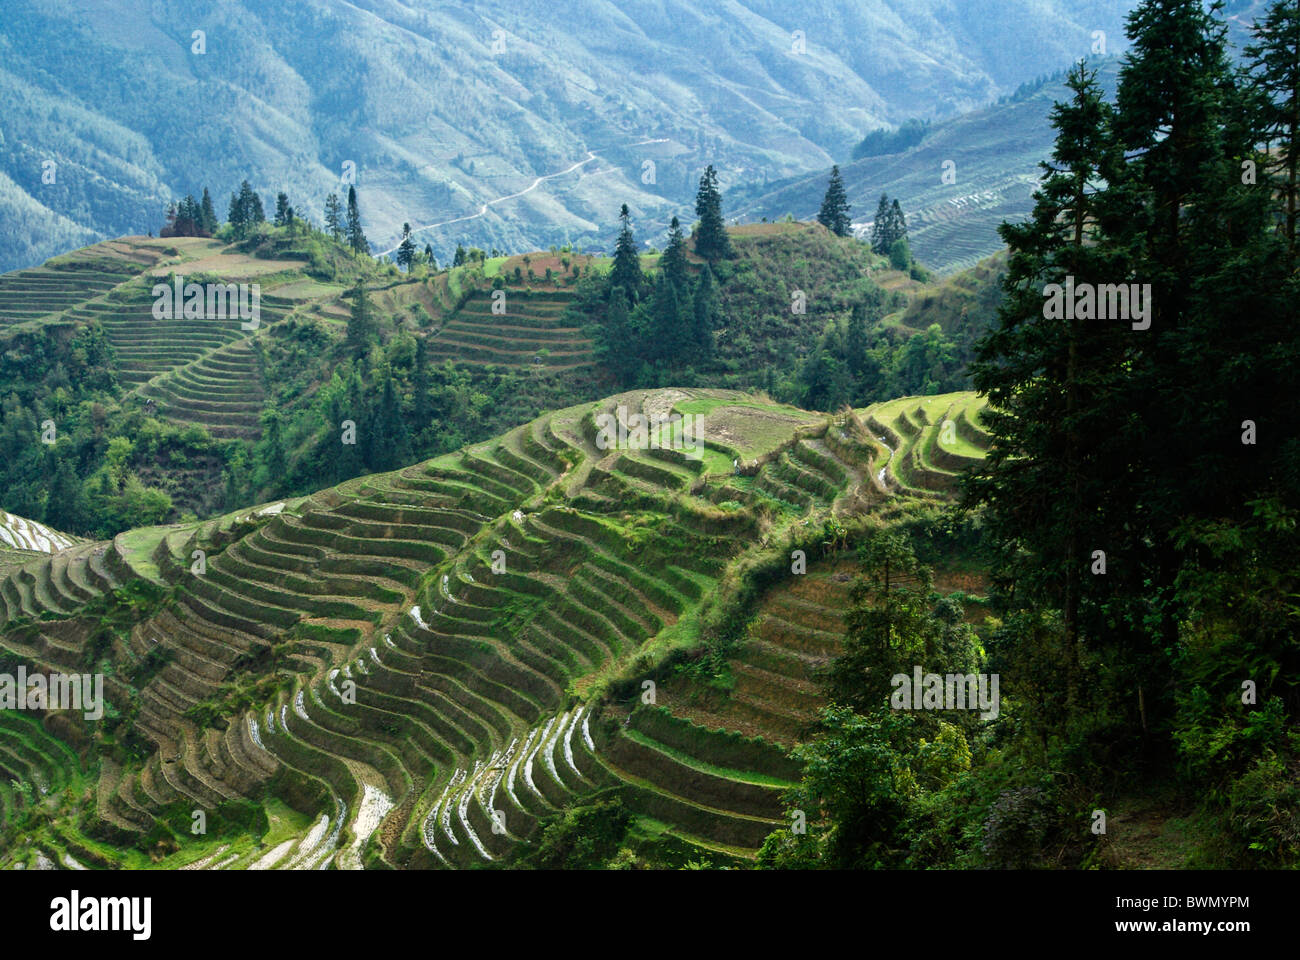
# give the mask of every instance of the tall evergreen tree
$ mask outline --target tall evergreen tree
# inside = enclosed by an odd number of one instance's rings
[[[358,206],[355,186],[349,185],[346,211],[346,229],[348,245],[354,253],[370,254],[370,245],[363,231]]]
[[[237,237],[242,238],[246,236],[251,228],[265,220],[261,199],[252,188],[248,180],[243,180],[237,194],[232,195],[229,220]]]
[[[1085,70],[1071,73],[1072,100],[1053,112],[1059,138],[1030,223],[1002,229],[1012,253],[999,324],[980,345],[974,382],[991,397],[985,421],[995,437],[986,465],[967,487],[1010,557],[1017,604],[1059,609],[1059,630],[1040,608],[1012,629],[1007,655],[1022,674],[1039,662],[1067,662],[1070,703],[1107,686],[1112,700],[1079,722],[1117,722],[1146,736],[1174,725],[1184,737],[1228,737],[1196,697],[1234,697],[1224,643],[1232,639],[1231,664],[1254,663],[1269,677],[1297,669],[1300,659],[1267,617],[1243,612],[1242,587],[1216,581],[1213,569],[1229,562],[1254,585],[1249,569],[1269,564],[1274,604],[1284,590],[1286,560],[1271,551],[1269,530],[1297,515],[1296,450],[1282,421],[1300,415],[1289,380],[1300,363],[1291,300],[1298,291],[1277,225],[1286,199],[1242,180],[1242,163],[1267,136],[1250,121],[1253,94],[1241,88],[1225,54],[1224,24],[1197,0],[1143,0],[1128,17],[1129,46],[1112,115]],[[1083,649],[1097,670],[1079,673]]]
[[[717,323],[718,301],[717,287],[712,269],[707,263],[703,266],[697,281],[693,301],[694,312],[693,335],[698,359],[705,361],[711,358],[714,350],[714,331]]]
[[[659,261],[660,274],[666,280],[679,292],[685,289],[688,282],[688,269],[684,237],[678,219],[674,216],[670,223],[668,244]]]
[[[258,445],[258,456],[265,468],[267,482],[275,482],[285,475],[287,467],[287,456],[284,448],[283,427],[283,416],[275,406],[269,406],[262,414],[263,435]]]
[[[215,233],[219,225],[208,188],[204,186],[200,208],[200,225],[204,233],[210,236]]]
[[[265,217],[263,204],[260,195],[250,189],[250,191],[247,203],[249,212],[249,219],[250,223],[256,224],[265,222]]]
[[[275,226],[282,227],[289,225],[289,214],[290,208],[287,194],[282,191],[277,194],[276,203],[276,209],[274,223]]]
[[[887,255],[894,239],[890,233],[892,211],[887,196],[882,193],[872,227],[871,242],[873,252],[879,255]]]
[[[713,166],[709,164],[700,180],[696,201],[696,212],[699,222],[694,238],[696,254],[712,262],[732,256],[733,252],[721,212],[721,198],[716,172]]]
[[[843,185],[838,166],[834,165],[832,169],[827,190],[817,217],[818,222],[838,236],[848,236],[851,231],[850,206]]]
[[[1292,269],[1300,263],[1297,239],[1298,203],[1300,199],[1300,0],[1278,0],[1253,27],[1254,42],[1245,49],[1254,80],[1263,96],[1260,129],[1265,144],[1277,146],[1275,153],[1265,153],[1261,159],[1263,168],[1272,176],[1271,184],[1281,197],[1284,213],[1281,227]]]
[[[660,275],[650,309],[651,335],[647,350],[651,359],[673,365],[683,364],[689,351],[690,341],[688,334],[688,313],[679,294],[681,288],[665,275]]]
[[[345,392],[333,406],[335,412],[322,442],[323,473],[333,472],[337,482],[361,475],[371,465],[374,446],[371,427],[372,415],[360,374],[354,369],[348,378]],[[352,443],[344,442],[342,423],[350,419],[356,425]]]
[[[1202,275],[1207,243],[1236,245],[1240,230],[1224,220],[1228,205],[1242,199],[1238,157],[1250,155],[1254,143],[1228,142],[1247,133],[1226,126],[1227,111],[1240,105],[1225,50],[1225,26],[1198,0],[1145,0],[1128,15],[1129,51],[1120,73],[1115,130],[1129,160],[1107,178],[1110,213],[1102,220],[1110,241],[1119,251],[1114,272],[1151,284],[1149,328],[1129,334],[1133,356],[1124,369],[1128,375],[1110,395],[1118,410],[1146,410],[1143,418],[1121,420],[1129,454],[1125,482],[1116,483],[1110,493],[1112,506],[1145,519],[1145,536],[1132,544],[1123,569],[1135,572],[1132,584],[1110,576],[1111,588],[1133,607],[1154,606],[1162,646],[1173,646],[1179,615],[1175,601],[1180,555],[1169,533],[1190,513],[1199,513],[1222,493],[1220,469],[1202,477],[1190,466],[1203,463],[1210,449],[1231,460],[1238,430],[1228,437],[1226,411],[1210,412],[1205,406],[1222,402],[1200,381],[1219,382],[1224,350],[1236,342],[1232,333],[1216,345],[1206,326],[1228,301],[1224,293],[1190,281]],[[1213,253],[1210,264],[1221,261],[1221,252]]]
[[[409,222],[403,224],[401,241],[396,252],[395,260],[401,267],[409,272],[416,255],[416,247],[411,235],[411,230]]]
[[[330,237],[337,242],[342,240],[344,236],[343,225],[343,206],[336,193],[332,192],[327,196],[325,204],[325,228]]]
[[[411,455],[409,432],[403,417],[400,401],[391,375],[385,377],[379,404],[370,426],[374,436],[374,445],[372,455],[374,469],[394,469],[409,462]]]
[[[623,203],[619,216],[621,227],[616,244],[613,262],[609,277],[609,291],[620,290],[632,305],[637,302],[644,281],[637,247],[630,223],[629,207]]]
[[[192,195],[188,195],[178,204],[169,204],[167,211],[167,222],[160,232],[160,236],[166,237],[185,236],[209,236],[212,231],[205,229],[205,215],[201,204],[194,199]],[[210,197],[208,200],[210,210]],[[215,221],[215,215],[211,218]]]
[[[889,247],[892,248],[900,239],[907,240],[908,236],[907,223],[899,201],[896,197],[892,202],[889,215]]]
[[[424,257],[430,271],[437,271],[437,263],[432,249],[430,244],[426,244],[424,251]]]
[[[617,287],[611,294],[609,304],[601,331],[599,349],[602,361],[620,385],[626,385],[630,380],[640,360],[639,352],[633,333],[627,298]]]
[[[48,504],[43,521],[54,527],[76,533],[85,532],[88,517],[84,487],[78,476],[71,458],[67,456],[57,457]]]
[[[1059,316],[1045,306],[1048,285],[1104,283],[1112,266],[1098,230],[1100,185],[1117,160],[1110,109],[1102,97],[1093,73],[1080,64],[1067,77],[1072,100],[1055,106],[1050,118],[1058,137],[1028,223],[1002,226],[1000,233],[1012,251],[1004,284],[1007,295],[995,328],[980,341],[972,369],[975,385],[991,399],[984,418],[995,438],[983,468],[967,487],[973,501],[987,504],[990,533],[1002,549],[1004,567],[1023,596],[1063,610],[1062,656],[1068,667],[1069,694],[1077,694],[1079,676],[1079,619],[1091,549],[1102,542],[1115,552],[1105,519],[1109,474],[1097,461],[1116,453],[1114,426],[1106,421],[1095,393],[1098,384],[1113,375],[1127,333],[1120,326]],[[1115,582],[1092,577],[1092,585]],[[1084,405],[1083,396],[1094,396],[1092,405]]]
[[[363,283],[358,279],[352,291],[353,301],[347,328],[346,340],[354,355],[363,355],[368,349],[375,333],[375,323],[368,293]]]
[[[236,235],[242,235],[245,228],[247,216],[240,201],[238,194],[231,192],[228,208],[227,221]]]
[[[845,361],[855,382],[860,380],[866,371],[868,342],[867,308],[865,303],[858,303],[853,306],[846,328],[844,342]]]

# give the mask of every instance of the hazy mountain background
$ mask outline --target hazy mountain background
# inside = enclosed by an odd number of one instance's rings
[[[166,202],[209,184],[222,217],[232,189],[245,177],[265,196],[285,189],[299,211],[317,221],[345,161],[354,161],[364,222],[376,252],[391,248],[404,219],[417,227],[471,217],[420,233],[444,259],[457,242],[518,251],[568,241],[608,247],[619,202],[632,204],[642,237],[653,239],[673,212],[692,220],[695,181],[706,162],[716,164],[725,190],[746,185],[753,217],[777,212],[780,202],[756,203],[757,191],[843,164],[866,131],[915,117],[943,120],[978,109],[1091,51],[1093,31],[1104,30],[1111,54],[1122,51],[1123,16],[1135,0],[717,0],[581,0],[560,4],[398,2],[394,0],[217,0],[210,2],[6,0],[0,26],[0,269],[13,269],[102,237],[158,229]],[[871,213],[881,185],[865,173],[850,182],[856,217]],[[205,31],[206,53],[191,52],[194,30]],[[987,138],[998,132],[976,121],[966,132]],[[56,162],[54,184],[41,181],[48,160]],[[489,201],[527,190],[531,191],[480,210]],[[794,52],[796,31],[802,31],[805,53]]]
[[[1042,174],[1039,164],[1052,150],[1051,108],[1070,95],[1061,76],[1029,85],[1005,101],[935,123],[919,144],[906,150],[840,163],[842,179],[851,201],[855,233],[866,236],[881,193],[900,198],[906,210],[912,252],[921,262],[945,275],[969,267],[1003,246],[996,227],[1003,221],[1023,218],[1032,207],[1032,195]],[[768,184],[739,185],[731,191],[729,213],[743,220],[778,219],[788,215],[803,221],[816,217],[827,186],[827,171],[820,170]],[[1107,95],[1113,96],[1118,83],[1119,58],[1089,58]]]

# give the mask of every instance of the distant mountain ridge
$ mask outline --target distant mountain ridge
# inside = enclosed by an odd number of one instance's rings
[[[880,193],[899,199],[907,217],[913,254],[923,263],[942,274],[956,273],[1003,249],[996,227],[1002,222],[1026,218],[1033,206],[1032,195],[1042,175],[1038,164],[1049,157],[1055,140],[1049,117],[1053,104],[1069,95],[1063,80],[1056,78],[1005,102],[934,124],[919,145],[900,152],[866,158],[839,165],[856,230],[861,233],[873,219]],[[800,220],[815,216],[827,185],[827,170],[792,178],[767,188],[753,187],[732,192],[730,214],[745,220],[779,219],[789,214]],[[1114,95],[1120,63],[1114,58],[1093,62],[1104,90]]]
[[[608,244],[618,203],[627,201],[647,232],[688,209],[700,168],[714,162],[726,187],[816,171],[845,156],[867,130],[918,116],[940,118],[976,107],[1089,51],[1094,30],[1105,31],[1114,50],[1130,0],[973,0],[956,5],[938,0],[829,1],[796,7],[770,0],[709,2],[582,0],[551,21],[500,0],[422,5],[391,0],[279,0],[153,5],[137,0],[101,5],[13,0],[0,23],[0,182],[0,270],[32,265],[71,247],[159,226],[166,201],[209,185],[223,215],[228,192],[246,177],[264,196],[285,189],[298,211],[320,221],[325,196],[353,162],[365,225],[376,250],[391,248],[402,225],[457,221],[421,235],[444,258],[458,242],[515,251],[570,241]],[[573,169],[475,217],[481,206],[569,168]]]

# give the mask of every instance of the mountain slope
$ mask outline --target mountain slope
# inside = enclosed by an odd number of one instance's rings
[[[788,568],[791,547],[819,551],[822,518],[856,515],[873,503],[888,513],[951,488],[951,472],[965,461],[942,424],[978,441],[978,405],[971,394],[899,401],[836,421],[726,390],[643,390],[556,412],[457,454],[203,523],[132,530],[108,542],[75,547],[3,578],[3,658],[30,669],[102,671],[108,703],[103,723],[52,710],[35,729],[71,749],[39,751],[45,782],[93,781],[94,813],[60,807],[40,830],[0,853],[6,863],[51,848],[106,865],[311,866],[479,866],[534,854],[539,829],[571,801],[617,797],[655,858],[672,861],[703,853],[728,860],[748,859],[780,818],[779,789],[794,773],[774,744],[790,742],[815,695],[806,681],[772,687],[772,659],[796,657],[803,640],[768,631],[764,647],[739,652],[734,704],[713,708],[731,732],[698,729],[689,709],[676,719],[640,716],[625,733],[617,692],[698,645],[702,623],[726,614],[756,562]],[[702,458],[671,449],[600,447],[601,431],[638,414],[661,419],[671,412],[702,417]],[[32,740],[33,731],[0,725],[0,752]],[[0,795],[8,818],[20,824],[31,798]],[[194,839],[186,829],[193,808],[208,811],[209,835]],[[669,446],[679,428],[657,434]],[[262,811],[282,825],[269,832]]]
[[[900,153],[865,158],[840,165],[856,231],[866,231],[874,217],[881,192],[899,200],[906,214],[913,253],[922,263],[943,274],[958,272],[1003,249],[996,227],[1005,219],[1014,222],[1024,219],[1032,208],[1032,194],[1042,174],[1038,164],[1050,156],[1054,140],[1048,116],[1054,103],[1069,97],[1063,83],[1057,79],[1002,103],[935,124],[921,144]],[[814,217],[826,190],[828,170],[767,187],[747,187],[733,192],[728,214],[745,220]],[[1113,94],[1120,62],[1113,59],[1096,64],[1103,89]]]
[[[14,0],[0,25],[0,99],[6,120],[0,141],[0,211],[14,229],[0,248],[0,269],[25,266],[94,237],[139,233],[158,224],[166,201],[209,184],[221,214],[228,194],[245,177],[264,194],[286,189],[299,211],[317,219],[346,162],[354,163],[366,227],[378,250],[391,248],[404,220],[417,226],[453,222],[418,234],[445,259],[458,241],[518,251],[573,240],[608,243],[619,202],[658,227],[689,205],[701,167],[714,162],[726,183],[780,178],[825,167],[870,129],[917,115],[942,117],[986,102],[1088,50],[1093,30],[1106,30],[1114,48],[1129,0],[1029,0],[830,2],[796,12],[774,0],[716,3],[583,0],[552,20],[502,0],[427,5],[386,0],[344,3],[333,0],[154,4],[133,0],[107,5]],[[195,53],[194,31],[203,31],[203,53]]]
[[[421,265],[409,274],[350,254],[318,233],[264,225],[246,240],[126,237],[70,252],[38,268],[0,275],[0,444],[8,508],[76,533],[105,537],[130,525],[211,516],[247,502],[305,493],[329,483],[483,440],[542,413],[617,390],[607,355],[603,277],[612,261],[560,248],[431,272]],[[928,386],[895,357],[938,315],[948,339],[964,342],[984,327],[987,311],[973,311],[958,325],[963,303],[887,324],[885,314],[902,314],[912,297],[933,295],[853,239],[836,237],[816,223],[752,224],[730,229],[736,257],[717,265],[713,349],[680,380],[738,389],[762,388],[778,399],[829,408],[837,404],[801,393],[801,370],[830,328],[841,329],[857,305],[868,304],[873,348],[892,371],[852,398],[859,403],[898,394],[962,388],[964,380],[948,378]],[[155,285],[172,290],[175,278],[258,286],[261,320],[254,331],[234,316],[154,318]],[[365,352],[348,342],[357,279],[363,280],[375,325]],[[337,432],[348,418],[360,426],[358,457],[338,457]],[[369,444],[385,428],[405,432],[412,445]],[[41,423],[56,424],[55,445],[32,444]],[[61,471],[60,496],[47,496],[50,475]],[[679,374],[660,373],[656,382],[673,382]],[[384,408],[385,383],[392,383],[391,403]],[[156,501],[141,514],[141,497]],[[704,264],[691,253],[692,272]],[[132,491],[137,480],[151,491]]]

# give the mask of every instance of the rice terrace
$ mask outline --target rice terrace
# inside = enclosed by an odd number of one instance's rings
[[[831,0],[811,10],[754,0],[589,1],[550,18],[506,0],[13,3],[0,20],[0,661],[0,861],[20,924],[57,940],[187,943],[216,902],[318,915],[347,900],[486,930],[628,897],[631,882],[654,882],[655,924],[683,899],[699,913],[754,882],[779,909],[902,931],[983,883],[980,913],[1009,944],[1040,925],[1104,943],[1147,932],[1242,936],[1271,927],[1279,877],[1300,865],[1300,444],[1297,440],[1300,0]],[[311,930],[337,950],[375,927],[352,908]],[[733,925],[765,940],[777,912]]]

